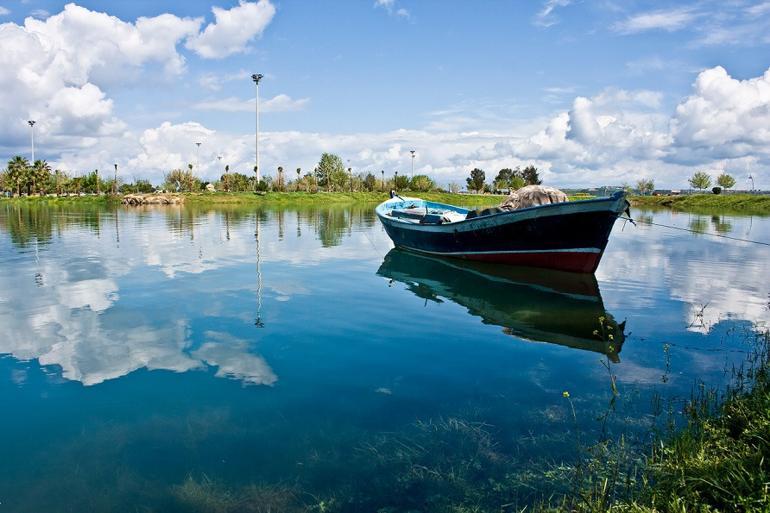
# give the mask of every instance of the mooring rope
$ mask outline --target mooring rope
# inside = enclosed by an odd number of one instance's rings
[[[618,215],[618,218],[635,223],[668,228],[692,233],[702,235],[708,235],[737,241],[757,244],[759,245],[770,246],[769,242],[759,241],[734,237],[722,234],[710,233],[677,226],[663,224],[645,220],[637,219],[636,220],[629,217]]]

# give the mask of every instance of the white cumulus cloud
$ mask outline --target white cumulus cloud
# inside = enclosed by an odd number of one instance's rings
[[[216,59],[243,52],[247,49],[248,43],[260,35],[271,21],[275,13],[275,7],[267,0],[260,0],[256,2],[248,2],[241,0],[238,6],[228,10],[217,7],[211,8],[216,21],[211,23],[199,34],[188,39],[186,46],[204,58]]]
[[[700,73],[695,82],[693,94],[678,105],[674,119],[674,134],[679,145],[699,147],[727,146],[736,147],[751,147],[759,151],[770,152],[770,68],[762,76],[746,80],[739,80],[731,77],[723,67],[719,66]]]
[[[166,14],[151,18],[140,18],[132,23],[69,3],[61,12],[44,20],[28,17],[21,26],[13,23],[0,24],[0,104],[0,116],[5,122],[0,125],[0,146],[13,146],[28,138],[26,119],[37,119],[36,132],[46,137],[49,147],[86,146],[93,143],[93,137],[122,132],[124,125],[113,115],[113,102],[105,95],[104,88],[118,85],[117,80],[130,81],[141,73],[146,65],[160,65],[168,75],[177,75],[184,70],[184,57],[177,52],[176,45],[185,38],[199,30],[200,21]]]

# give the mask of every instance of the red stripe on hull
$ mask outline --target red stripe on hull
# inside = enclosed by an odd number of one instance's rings
[[[535,253],[492,253],[457,255],[447,255],[455,258],[512,265],[538,267],[573,272],[593,273],[597,269],[603,253],[581,252],[537,252]]]

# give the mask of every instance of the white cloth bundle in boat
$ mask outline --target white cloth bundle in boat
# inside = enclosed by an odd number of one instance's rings
[[[499,208],[506,210],[516,210],[541,205],[564,202],[568,201],[567,195],[562,191],[553,187],[538,185],[529,185],[512,192],[507,199],[500,204]]]
[[[442,221],[445,223],[451,223],[461,221],[466,219],[467,216],[454,211],[448,210],[442,214]]]

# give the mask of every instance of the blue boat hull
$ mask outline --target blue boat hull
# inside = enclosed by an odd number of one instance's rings
[[[406,222],[388,215],[389,211],[401,204],[410,204],[411,198],[391,200],[378,206],[377,213],[386,231],[397,247],[428,254],[473,260],[557,269],[574,272],[594,272],[599,264],[615,221],[628,205],[622,192],[611,197],[582,201],[545,205],[444,224],[421,224],[417,222]],[[431,207],[438,205],[427,203]]]

